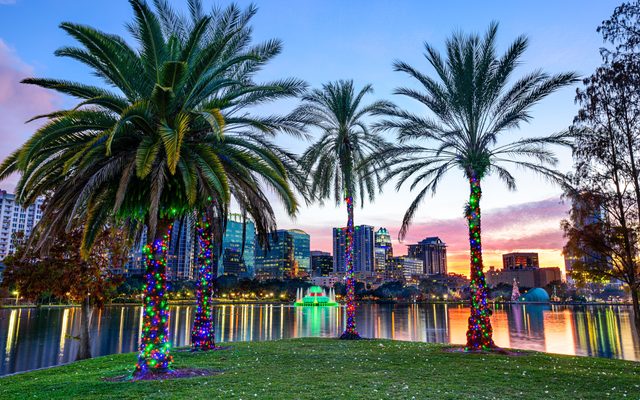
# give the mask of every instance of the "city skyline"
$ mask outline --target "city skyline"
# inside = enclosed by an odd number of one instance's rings
[[[412,111],[419,111],[416,104],[393,95],[393,89],[407,82],[401,74],[393,71],[391,64],[395,58],[410,62],[426,72],[431,72],[421,54],[425,40],[441,49],[445,38],[453,30],[483,32],[491,20],[500,21],[499,46],[501,50],[514,37],[525,33],[530,39],[530,46],[518,75],[540,67],[551,73],[573,69],[585,76],[600,63],[599,48],[603,43],[595,28],[617,3],[613,1],[582,2],[576,0],[548,5],[554,12],[542,12],[535,5],[501,2],[467,5],[468,13],[459,14],[454,4],[390,4],[371,2],[366,15],[359,15],[359,5],[328,5],[274,3],[260,6],[255,21],[255,38],[261,40],[276,37],[283,41],[283,51],[258,77],[264,80],[285,76],[293,76],[306,80],[312,88],[330,80],[354,77],[358,85],[374,83],[375,94],[371,98],[389,99]],[[31,117],[74,104],[69,98],[36,87],[19,84],[20,79],[30,76],[47,76],[65,79],[81,78],[91,83],[103,84],[81,65],[52,55],[58,47],[72,43],[71,39],[58,28],[60,21],[57,9],[67,9],[64,20],[98,26],[105,31],[130,37],[123,24],[132,16],[126,1],[115,5],[108,2],[80,4],[62,0],[54,4],[38,1],[2,2],[0,32],[0,112],[6,118],[0,132],[5,140],[0,152],[3,159],[24,141],[37,128],[37,123],[24,124]],[[500,254],[511,251],[537,251],[542,265],[564,267],[561,251],[563,243],[560,220],[565,217],[568,206],[560,204],[560,189],[531,174],[515,171],[520,190],[511,193],[494,178],[486,180],[482,199],[483,213],[484,256],[486,266],[500,265]],[[356,207],[355,223],[386,227],[391,235],[395,251],[404,253],[405,245],[431,235],[439,235],[449,246],[449,270],[468,275],[468,242],[462,211],[467,199],[467,186],[460,173],[454,173],[445,180],[438,195],[428,199],[419,211],[404,243],[398,241],[397,234],[402,216],[414,194],[404,188],[398,193],[390,182],[374,203],[367,203],[364,208]],[[346,222],[344,207],[303,205],[295,220],[289,218],[277,203],[278,229],[302,229],[312,234],[312,247],[329,251],[331,231],[321,226],[343,226]],[[511,134],[518,137],[535,136],[562,130],[570,124],[578,108],[573,102],[576,85],[560,91],[533,108],[532,123]],[[299,154],[309,143],[281,135],[276,142]],[[264,106],[263,113],[292,109],[296,102],[280,102]],[[572,167],[568,150],[559,150],[560,170],[567,171]],[[15,179],[4,182],[3,188],[12,191]],[[372,31],[371,27],[385,24],[389,29]],[[316,51],[310,51],[307,44],[312,36]],[[27,26],[18,22],[30,17],[34,23]],[[337,11],[336,18],[328,18],[329,9]],[[36,41],[30,40],[34,35],[43,39]]]

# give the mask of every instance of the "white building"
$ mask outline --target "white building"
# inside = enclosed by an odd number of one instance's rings
[[[342,282],[342,278],[338,276],[332,275],[330,276],[319,276],[313,277],[312,276],[311,281],[313,285],[319,286],[327,288],[333,288],[336,283],[341,282]]]
[[[45,199],[39,198],[31,205],[25,209],[15,202],[15,195],[0,189],[0,259],[4,259],[8,255],[15,251],[14,244],[12,238],[13,234],[20,232],[24,232],[24,236],[28,237],[35,226],[42,216],[42,212],[41,208]]]

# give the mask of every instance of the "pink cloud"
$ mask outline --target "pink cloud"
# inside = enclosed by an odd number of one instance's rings
[[[17,55],[5,42],[0,39],[0,121],[0,137],[2,141],[0,148],[0,158],[3,159],[26,141],[42,122],[25,124],[25,122],[34,116],[54,111],[59,103],[60,97],[52,92],[35,86],[22,84],[20,80],[34,75],[33,68],[22,61]],[[12,190],[17,179],[13,177],[1,183],[3,188]]]

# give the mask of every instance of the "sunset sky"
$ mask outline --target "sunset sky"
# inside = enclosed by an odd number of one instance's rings
[[[584,76],[590,74],[600,63],[599,48],[603,42],[595,30],[599,23],[610,16],[618,1],[590,0],[517,2],[509,1],[455,1],[441,2],[413,1],[282,1],[256,1],[259,11],[253,22],[256,41],[279,37],[284,43],[283,53],[257,77],[266,80],[288,77],[302,78],[314,87],[331,80],[354,79],[358,87],[371,82],[375,90],[369,101],[379,98],[389,99],[414,112],[427,112],[416,103],[392,94],[395,87],[416,84],[391,68],[395,59],[407,62],[426,73],[432,73],[422,55],[425,41],[442,48],[446,38],[455,30],[483,32],[491,21],[499,21],[499,52],[521,33],[529,36],[530,46],[517,73],[523,74],[539,68],[551,73],[575,71]],[[69,99],[48,91],[20,84],[20,80],[28,76],[59,78],[101,84],[84,66],[72,60],[54,57],[53,52],[60,47],[75,43],[57,27],[63,20],[87,24],[104,31],[129,37],[124,25],[133,18],[126,0],[0,0],[0,157],[4,158],[28,138],[38,125],[23,123],[30,117],[75,104]],[[518,250],[539,251],[541,266],[563,266],[561,251],[563,240],[559,224],[566,215],[568,204],[561,202],[559,189],[530,173],[515,171],[519,190],[510,192],[494,178],[488,178],[483,187],[483,237],[486,265],[501,266],[501,253]],[[439,236],[449,245],[449,271],[468,273],[468,243],[463,208],[468,196],[468,187],[460,172],[454,172],[442,183],[436,196],[427,200],[416,215],[415,222],[403,244],[397,241],[397,232],[403,215],[414,195],[404,187],[397,193],[392,182],[375,201],[355,210],[355,223],[386,227],[393,234],[395,254],[407,254],[405,245],[429,236]],[[549,134],[567,128],[576,112],[575,86],[552,95],[533,109],[531,123],[504,136],[514,138]],[[306,205],[293,221],[277,205],[279,228],[302,228],[311,235],[312,249],[331,251],[331,227],[346,224],[346,207]],[[283,136],[277,142],[295,152],[302,152],[309,143]],[[296,104],[292,101],[268,105],[260,113],[286,112]],[[560,171],[570,171],[571,153],[559,149]],[[0,182],[0,189],[13,190],[14,180]],[[187,1],[172,1],[179,9]],[[204,1],[208,5],[229,3]]]

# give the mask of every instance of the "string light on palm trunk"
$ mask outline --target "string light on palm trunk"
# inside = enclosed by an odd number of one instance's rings
[[[481,191],[480,180],[473,176],[470,180],[470,186],[471,190],[467,216],[468,220],[471,264],[470,302],[471,310],[470,316],[468,322],[467,341],[466,350],[473,350],[487,349],[495,347],[492,337],[492,328],[490,320],[491,312],[487,304],[487,291],[485,277],[483,271],[481,237],[481,218],[480,205]]]
[[[358,338],[359,335],[356,329],[355,316],[356,309],[355,298],[355,283],[353,265],[353,238],[354,232],[353,209],[353,199],[350,195],[346,200],[348,215],[348,220],[345,238],[345,243],[346,247],[345,252],[346,276],[346,288],[347,290],[346,297],[347,302],[346,309],[347,318],[346,329],[342,337],[351,338]]]
[[[143,306],[143,325],[138,360],[134,374],[140,376],[150,372],[165,372],[169,370],[173,359],[169,352],[171,345],[169,341],[169,307],[167,299],[167,284],[166,275],[168,244],[171,236],[172,225],[170,225],[167,232],[162,239],[157,239],[150,245],[146,245],[143,250],[146,267]]]
[[[196,298],[197,304],[191,336],[192,336],[192,351],[203,351],[215,349],[215,335],[213,317],[213,269],[215,260],[214,251],[214,246],[211,233],[211,224],[206,220],[197,222],[196,229],[198,237],[199,249],[197,260],[199,265],[199,276],[196,287]]]

